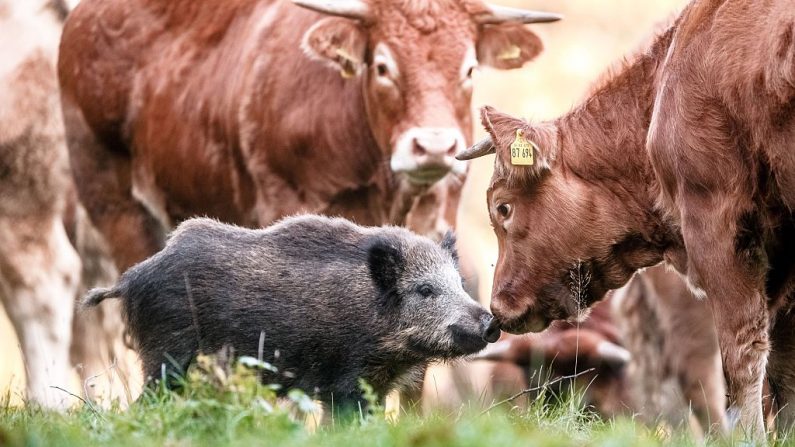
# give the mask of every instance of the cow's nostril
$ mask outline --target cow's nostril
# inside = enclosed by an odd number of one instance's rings
[[[448,149],[446,153],[446,155],[451,156],[451,157],[456,155],[456,150],[458,146],[457,142],[454,142]]]
[[[426,154],[427,152],[426,148],[423,147],[418,140],[416,137],[413,141],[413,149],[412,151],[414,156],[421,156]]]

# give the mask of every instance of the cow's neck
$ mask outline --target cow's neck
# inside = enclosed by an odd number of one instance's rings
[[[389,167],[388,156],[378,145],[368,123],[362,90],[364,81],[361,77],[346,79],[322,62],[308,59],[299,47],[303,34],[319,17],[294,8],[290,20],[283,20],[263,29],[263,34],[252,40],[249,50],[255,60],[249,79],[248,96],[256,99],[245,111],[242,127],[243,145],[255,185],[262,191],[260,224],[295,212],[304,211],[341,215],[368,224],[382,224],[397,187]],[[282,39],[269,39],[270,35],[279,35]]]
[[[658,36],[651,47],[631,61],[594,91],[585,102],[570,113],[554,122],[559,131],[558,157],[565,170],[591,184],[596,185],[615,198],[616,203],[627,209],[626,218],[632,220],[636,229],[652,238],[661,239],[659,244],[677,244],[679,239],[676,232],[656,205],[659,192],[659,183],[656,178],[646,150],[646,138],[653,110],[658,70],[663,64],[676,24]]]
[[[430,209],[437,210],[449,201],[444,194],[458,195],[457,178],[448,177],[445,184],[424,195],[408,187],[390,169],[390,151],[381,148],[372,132],[365,97],[366,78],[362,76],[346,79],[326,63],[308,58],[299,45],[306,30],[324,17],[285,4],[283,12],[289,17],[270,21],[261,17],[276,17],[269,11],[278,5],[262,1],[259,8],[252,16],[252,26],[259,29],[246,43],[252,63],[246,97],[253,99],[243,110],[241,129],[242,147],[252,182],[261,194],[257,199],[259,224],[266,224],[285,215],[306,211],[345,217],[366,225],[405,224],[411,227],[413,222],[434,223],[434,230],[441,227],[428,215]],[[444,218],[452,224],[451,214]]]

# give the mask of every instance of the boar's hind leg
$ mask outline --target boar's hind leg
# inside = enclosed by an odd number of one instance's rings
[[[112,256],[119,271],[123,272],[131,266],[153,254],[162,247],[165,237],[165,230],[160,222],[138,201],[133,196],[131,155],[123,147],[121,142],[114,143],[118,146],[108,147],[109,143],[100,141],[89,127],[80,111],[72,104],[68,98],[64,98],[63,107],[70,159],[80,200],[87,210],[92,221],[108,243]]]
[[[776,417],[776,428],[779,433],[786,434],[795,427],[795,362],[792,361],[795,357],[795,315],[781,312],[773,322],[771,333],[772,343],[768,369],[769,377],[774,397],[778,410]]]

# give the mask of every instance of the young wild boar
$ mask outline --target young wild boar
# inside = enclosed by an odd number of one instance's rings
[[[355,405],[361,398],[359,379],[364,379],[382,396],[432,360],[449,359],[474,353],[498,339],[500,332],[490,313],[466,295],[458,272],[454,238],[449,234],[440,245],[398,227],[372,228],[358,226],[346,220],[314,216],[290,217],[266,229],[251,230],[224,224],[206,218],[189,220],[178,227],[162,251],[128,270],[114,288],[93,290],[84,302],[91,307],[108,298],[122,298],[129,330],[143,360],[144,374],[150,382],[183,371],[199,352],[215,352],[230,344],[238,355],[258,357],[273,364],[279,372],[265,374],[263,381],[282,385],[282,389],[299,388],[328,403]]]

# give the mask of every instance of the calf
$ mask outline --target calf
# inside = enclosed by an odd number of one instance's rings
[[[299,388],[317,395],[323,402],[348,405],[362,399],[358,379],[365,379],[382,397],[401,380],[409,380],[432,359],[448,359],[477,352],[500,336],[492,316],[465,293],[457,268],[453,237],[448,235],[440,245],[399,227],[364,228],[345,220],[311,216],[290,217],[264,230],[249,230],[206,219],[189,220],[179,226],[161,252],[125,272],[115,288],[93,290],[85,301],[90,307],[110,297],[122,298],[129,330],[142,358],[145,376],[150,380],[183,371],[199,351],[214,352],[230,344],[239,355],[258,356],[277,367],[278,373],[267,373],[262,380],[282,385],[282,389]]]
[[[532,125],[485,108],[482,119],[491,137],[460,157],[466,159],[496,151],[495,173],[488,192],[489,211],[499,242],[500,254],[495,275],[492,310],[508,332],[543,330],[552,320],[576,318],[579,309],[592,305],[609,291],[625,284],[638,268],[666,261],[686,276],[694,291],[708,299],[715,319],[731,407],[737,410],[740,425],[757,438],[763,437],[762,382],[767,370],[776,399],[784,404],[777,420],[779,430],[786,430],[795,419],[795,386],[792,359],[794,340],[790,297],[795,283],[795,218],[795,153],[793,149],[795,84],[795,14],[788,0],[774,0],[761,4],[748,0],[713,0],[693,2],[669,29],[660,35],[652,46],[613,75],[572,112],[553,121]]]

